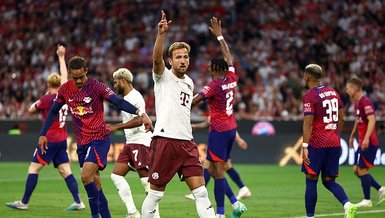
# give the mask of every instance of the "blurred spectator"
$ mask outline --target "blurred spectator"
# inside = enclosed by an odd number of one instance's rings
[[[46,91],[45,75],[59,69],[54,51],[58,42],[65,44],[70,57],[76,54],[89,57],[90,72],[92,76],[112,86],[111,73],[121,67],[127,67],[133,70],[136,80],[134,84],[146,98],[149,115],[154,115],[154,102],[151,73],[152,61],[151,52],[160,8],[164,9],[173,22],[168,39],[174,42],[185,38],[192,45],[190,70],[189,74],[193,79],[198,90],[211,79],[207,73],[208,57],[220,54],[220,50],[215,45],[215,39],[208,34],[208,22],[213,15],[218,16],[227,27],[224,35],[233,47],[236,67],[239,77],[236,111],[238,119],[298,119],[302,117],[302,108],[301,101],[303,90],[302,74],[305,66],[310,63],[315,62],[321,65],[326,73],[324,83],[339,91],[348,117],[354,116],[349,98],[345,93],[344,84],[353,75],[362,78],[365,84],[364,91],[374,101],[377,117],[385,117],[385,2],[381,0],[359,1],[307,0],[285,1],[227,0],[202,1],[198,0],[165,1],[159,0],[138,0],[50,1],[46,0],[34,1],[18,1],[6,0],[0,2],[0,55],[0,118],[10,118],[27,117],[26,108]],[[207,107],[203,106],[192,111],[192,116],[203,116],[207,114]],[[106,115],[115,117],[119,114],[115,109],[107,105]]]

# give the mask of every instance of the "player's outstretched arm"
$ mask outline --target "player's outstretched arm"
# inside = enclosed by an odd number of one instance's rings
[[[209,126],[209,121],[207,120],[204,121],[196,124],[193,124],[191,125],[193,130],[196,129],[205,128]]]
[[[132,104],[125,100],[119,97],[115,94],[113,94],[109,96],[107,100],[114,105],[119,109],[127,112],[133,114],[139,115],[142,119],[144,126],[145,124],[146,131],[152,131],[153,129],[152,121],[151,120],[146,113],[142,111],[137,108]]]
[[[41,101],[39,100],[36,101],[32,104],[31,105],[28,111],[31,115],[32,114],[36,112],[37,111],[36,104],[37,104]]]
[[[161,19],[159,23],[158,24],[158,30],[154,47],[153,54],[153,72],[158,75],[162,75],[165,67],[165,63],[163,57],[164,46],[165,36],[168,29],[172,21],[171,20],[167,21],[165,12],[162,9],[161,14]]]
[[[219,42],[221,46],[222,54],[224,56],[225,60],[229,66],[233,66],[233,64],[231,54],[228,45],[225,40],[223,36],[221,24],[221,20],[219,20],[215,17],[212,17],[210,20],[211,26],[209,26],[209,28],[212,34],[217,37],[217,39]]]
[[[61,85],[67,82],[68,80],[68,73],[66,64],[65,60],[65,56],[66,48],[62,45],[58,44],[57,50],[56,53],[58,57],[59,61],[59,65],[61,78]]]
[[[123,123],[121,123],[113,125],[108,125],[109,129],[110,127],[111,132],[114,131],[122,129],[128,129],[137,127],[142,125],[143,123],[143,121],[141,117],[139,116],[137,116],[127,122]]]

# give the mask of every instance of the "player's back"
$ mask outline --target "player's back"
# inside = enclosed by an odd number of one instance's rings
[[[236,128],[237,124],[235,120],[233,110],[234,100],[237,83],[237,77],[232,67],[231,67],[225,76],[219,77],[212,81],[204,87],[200,93],[203,97],[207,99],[209,105],[210,111],[210,129],[215,130],[221,132],[231,130]]]
[[[304,115],[313,115],[312,131],[309,143],[312,147],[318,148],[333,147],[340,147],[340,134],[338,131],[338,118],[339,109],[342,108],[342,103],[340,99],[339,95],[334,89],[320,85],[310,90],[304,96]]]
[[[60,110],[58,115],[55,119],[52,125],[49,129],[47,133],[47,138],[48,142],[59,142],[67,139],[67,135],[65,121],[68,114],[68,109],[67,105],[63,105],[63,106]],[[37,110],[42,112],[43,116],[43,122],[44,122],[47,116],[50,109],[51,108],[56,97],[56,94],[46,94],[41,97],[38,102],[35,106]]]

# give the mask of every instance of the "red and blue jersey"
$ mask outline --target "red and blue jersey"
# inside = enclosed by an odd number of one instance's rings
[[[199,93],[204,99],[207,99],[210,109],[210,129],[222,132],[234,129],[238,126],[234,118],[233,108],[234,102],[235,93],[238,79],[234,71],[234,67],[230,67],[226,75],[222,77],[219,77],[212,81],[204,87]]]
[[[340,147],[340,134],[338,131],[338,110],[342,108],[343,106],[338,93],[334,89],[321,85],[311,89],[304,95],[303,99],[304,115],[313,115],[312,131],[310,136],[309,145],[315,148],[321,148]]]
[[[59,112],[58,116],[55,119],[52,125],[48,130],[47,135],[46,133],[47,141],[50,142],[59,142],[63,141],[67,139],[67,134],[66,127],[65,123],[66,117],[68,114],[68,109],[67,105],[63,105]],[[57,94],[46,94],[48,95],[43,95],[35,105],[35,108],[43,114],[43,124],[45,120],[50,109],[54,102],[56,95]]]
[[[366,134],[367,129],[368,125],[368,116],[373,115],[375,115],[375,112],[374,107],[371,100],[365,96],[362,96],[360,100],[355,104],[356,117],[358,118],[358,131],[359,145],[362,145],[362,142]],[[371,145],[378,146],[379,144],[378,138],[376,133],[376,129],[375,127],[369,139],[369,144]]]
[[[92,78],[88,78],[82,89],[77,88],[73,80],[71,80],[61,86],[58,92],[58,95],[56,101],[59,103],[66,103],[68,106],[72,114],[73,124],[74,132],[75,130],[76,141],[78,145],[84,145],[96,140],[103,140],[110,134],[110,130],[106,126],[104,119],[104,114],[103,101],[114,94],[112,90],[104,84]]]

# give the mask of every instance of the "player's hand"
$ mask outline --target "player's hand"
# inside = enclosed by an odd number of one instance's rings
[[[143,113],[142,118],[143,123],[145,127],[146,132],[150,131],[152,132],[154,128],[151,120],[147,114],[145,113]]]
[[[308,148],[302,147],[302,154],[303,162],[307,165],[311,164],[310,163],[310,159],[308,157]]]
[[[109,124],[106,125],[106,127],[111,131],[109,132],[113,132],[117,130],[117,127],[113,125]]]
[[[354,137],[350,137],[349,140],[349,148],[354,148]]]
[[[364,141],[363,139],[361,146],[361,148],[364,152],[369,146],[369,139],[368,138],[364,138]]]
[[[41,150],[41,153],[44,154],[45,154],[47,149],[48,149],[48,144],[46,136],[40,136],[38,141],[38,145]]]
[[[56,53],[58,56],[59,57],[64,57],[65,56],[66,48],[62,45],[58,44]]]
[[[195,124],[191,124],[192,130],[194,130],[198,128],[199,127]]]
[[[162,9],[161,14],[161,19],[159,23],[158,24],[158,34],[161,34],[165,33],[168,29],[169,27],[169,23],[170,25],[172,21],[171,20],[167,21],[166,15],[164,11]]]
[[[211,26],[209,26],[209,28],[213,35],[214,34],[217,38],[218,36],[222,36],[221,20],[219,20],[215,17],[210,18]]]
[[[247,143],[243,138],[239,137],[237,141],[236,139],[236,141],[238,145],[241,149],[246,150],[248,148],[248,144]]]

